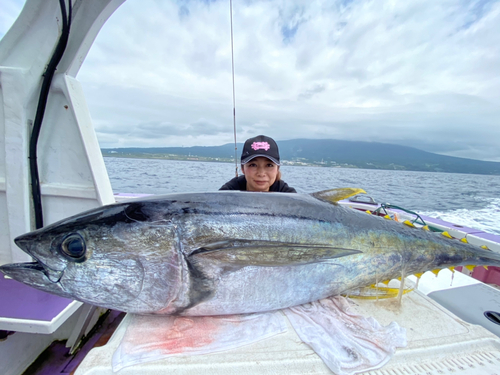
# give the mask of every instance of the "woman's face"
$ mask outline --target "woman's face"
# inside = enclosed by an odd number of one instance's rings
[[[271,160],[264,157],[257,157],[242,166],[242,170],[247,182],[247,191],[254,191],[267,192],[272,184],[276,181],[277,173],[278,175],[279,166],[272,162]]]

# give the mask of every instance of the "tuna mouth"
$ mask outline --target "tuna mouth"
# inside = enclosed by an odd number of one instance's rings
[[[48,269],[39,262],[29,262],[25,263],[7,264],[0,266],[0,271],[10,278],[34,288],[66,298],[73,299],[71,295],[65,291],[59,282],[53,280],[57,279],[58,281],[62,276],[63,272],[60,272],[60,275],[53,271]]]
[[[63,270],[56,270],[48,266],[41,261],[31,250],[31,245],[35,240],[32,232],[17,237],[13,240],[19,248],[34,259],[34,262],[20,263],[5,265],[9,267],[9,272],[22,273],[26,274],[30,272],[34,273],[38,272],[44,274],[50,282],[56,283],[60,280],[64,272]],[[0,270],[5,273],[8,272],[3,270],[4,267],[0,267]]]
[[[0,266],[0,271],[9,277],[21,282],[31,285],[32,283],[45,285],[47,284],[59,282],[64,272],[53,270],[39,262],[35,261],[36,262],[17,263]]]

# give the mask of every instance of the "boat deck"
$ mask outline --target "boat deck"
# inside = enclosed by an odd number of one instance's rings
[[[122,312],[114,311],[109,311],[98,323],[94,328],[87,336],[79,350],[73,355],[69,354],[70,348],[65,347],[65,341],[55,341],[30,365],[22,375],[33,375],[74,374],[78,367],[92,349],[106,345],[108,341],[126,314]]]

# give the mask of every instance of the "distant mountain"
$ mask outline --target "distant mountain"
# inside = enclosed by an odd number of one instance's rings
[[[384,143],[331,140],[296,139],[278,142],[281,157],[283,164],[308,165],[317,165],[329,167],[345,167],[371,169],[426,171],[496,175],[500,175],[500,162],[492,162],[446,156],[423,151],[415,148]],[[234,161],[234,144],[226,144],[221,146],[168,147],[146,148],[122,148],[102,149],[103,156],[128,157],[136,157],[217,161]],[[237,154],[239,159],[243,145],[238,144]]]

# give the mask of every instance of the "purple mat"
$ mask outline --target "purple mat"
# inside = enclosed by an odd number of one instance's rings
[[[10,318],[34,320],[51,321],[73,301],[65,298],[49,294],[45,292],[32,288],[14,280],[4,278],[3,275],[0,275],[0,318]]]
[[[478,229],[475,229],[455,224],[441,220],[426,216],[420,215],[426,223],[433,223],[445,226],[452,228],[456,228],[461,231],[465,232],[466,234],[470,234],[475,236],[479,238],[485,239],[496,243],[500,243],[500,236],[493,234],[484,232]]]
[[[436,224],[451,228],[455,228],[458,230],[462,231],[467,234],[473,234],[475,235],[480,233],[484,233],[484,232],[478,229],[471,228],[452,223],[442,220],[423,215],[420,215],[424,221],[428,224]]]
[[[477,237],[488,240],[494,242],[499,243],[500,245],[500,236],[498,235],[487,233],[475,233],[474,235]]]

